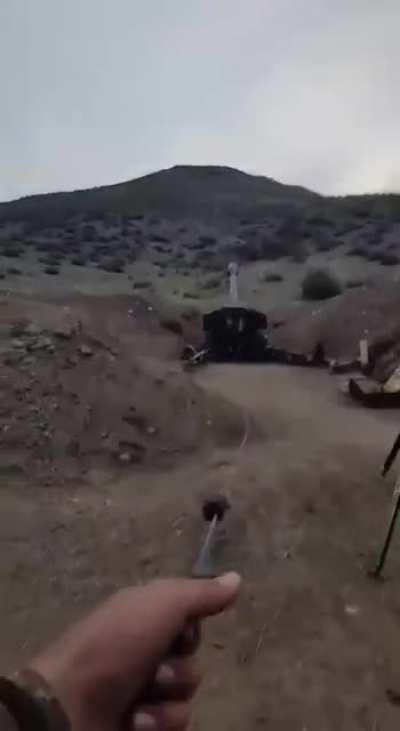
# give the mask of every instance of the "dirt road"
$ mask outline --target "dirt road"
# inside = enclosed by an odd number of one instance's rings
[[[383,483],[376,474],[397,429],[398,414],[369,413],[348,404],[327,373],[277,367],[213,366],[198,372],[195,377],[201,386],[222,394],[243,408],[243,434],[234,450],[214,450],[199,460],[189,459],[172,471],[131,473],[130,477],[111,485],[95,470],[74,492],[26,484],[2,485],[2,548],[0,564],[2,575],[1,630],[2,664],[5,668],[27,659],[38,646],[79,613],[118,586],[157,575],[187,571],[201,533],[199,507],[202,496],[212,489],[224,489],[233,505],[221,538],[220,567],[240,569],[245,579],[240,603],[226,618],[211,621],[205,631],[204,654],[207,677],[197,703],[195,729],[238,731],[262,728],[284,731],[392,731],[400,726],[400,659],[397,651],[400,635],[400,544],[393,547],[385,583],[375,584],[364,576],[381,539],[393,485]]]

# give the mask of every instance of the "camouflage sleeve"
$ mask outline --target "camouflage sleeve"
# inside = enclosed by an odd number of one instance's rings
[[[0,702],[0,727],[1,731],[19,731],[17,723],[4,706]]]
[[[8,678],[0,678],[0,706],[5,717],[9,719],[5,731],[44,731],[72,731],[66,715],[61,705],[49,686],[39,674],[30,670],[25,670],[16,674],[12,680]],[[13,727],[11,719],[15,722]],[[3,724],[0,728],[3,729]]]

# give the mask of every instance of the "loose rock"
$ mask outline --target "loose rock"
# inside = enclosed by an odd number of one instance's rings
[[[122,463],[127,464],[132,462],[132,455],[128,452],[123,452],[118,455],[118,460]]]
[[[93,351],[88,345],[84,344],[82,344],[79,348],[79,352],[82,356],[89,357],[93,355]]]

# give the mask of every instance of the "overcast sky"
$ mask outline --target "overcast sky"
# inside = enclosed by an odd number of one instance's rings
[[[0,201],[34,192],[74,189],[120,181],[175,164],[225,164],[329,193],[400,190],[400,0],[0,0]]]

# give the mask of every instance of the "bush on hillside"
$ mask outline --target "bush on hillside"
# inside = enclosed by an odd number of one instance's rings
[[[267,283],[279,282],[283,281],[283,275],[277,272],[270,272],[266,271],[261,280]]]
[[[325,235],[318,235],[320,236],[314,237],[314,241],[316,249],[320,252],[326,252],[331,250],[339,246],[340,242],[332,237],[329,237]]]
[[[119,258],[115,258],[104,262],[100,267],[105,271],[113,273],[123,273],[125,266],[125,261]]]
[[[151,282],[147,280],[139,280],[133,283],[133,288],[136,289],[143,289],[151,287]]]
[[[284,243],[277,239],[271,238],[268,236],[264,236],[261,241],[259,251],[260,255],[259,258],[269,260],[275,260],[281,258],[287,254],[287,250]]]
[[[43,256],[39,257],[39,262],[48,266],[58,266],[62,257],[58,256]]]
[[[374,231],[369,231],[364,237],[365,242],[366,241],[367,245],[372,247],[376,247],[381,245],[383,240],[381,236],[377,233]]]
[[[366,258],[368,258],[368,253],[364,247],[360,245],[356,245],[352,247],[347,252],[348,256],[356,256]]]
[[[211,235],[203,235],[199,236],[199,241],[202,245],[207,247],[208,246],[216,244],[217,240],[215,236]]]
[[[1,252],[4,257],[11,258],[19,258],[22,253],[23,253],[21,249],[14,247],[9,247],[5,246]]]
[[[87,262],[87,260],[85,257],[81,256],[76,256],[71,259],[71,263],[76,266],[85,266]]]
[[[337,296],[342,290],[341,286],[337,279],[327,269],[315,269],[307,273],[302,282],[302,297],[306,300],[322,300]]]
[[[44,272],[49,275],[57,275],[59,274],[59,270],[57,267],[53,267],[49,266],[44,269]]]
[[[46,252],[51,251],[52,247],[49,243],[43,242],[36,242],[35,247],[36,245],[36,250],[40,252]]]
[[[19,269],[15,267],[8,267],[7,269],[7,273],[11,275],[21,275],[22,273],[23,272]]]
[[[95,240],[96,234],[96,228],[92,225],[88,224],[83,227],[82,232],[82,237],[84,241],[88,242],[92,242]]]
[[[384,252],[386,253],[382,253],[379,260],[381,264],[387,266],[391,266],[396,265],[400,263],[400,259],[396,254],[390,253]]]
[[[98,244],[94,249],[99,255],[103,256],[112,255],[113,251],[112,247],[108,245],[100,244]]]
[[[211,275],[205,279],[202,285],[203,289],[210,289],[217,288],[220,286],[221,282],[221,276],[219,275]]]
[[[378,251],[370,251],[372,252],[368,252],[367,257],[368,260],[372,262],[377,261],[375,262],[380,262],[382,258],[382,253]]]
[[[365,285],[365,283],[363,280],[355,279],[349,279],[345,284],[346,287],[349,288],[357,288]]]
[[[293,262],[298,264],[302,264],[307,260],[308,256],[308,252],[304,246],[299,246],[291,258]]]
[[[169,243],[169,238],[164,235],[157,234],[155,233],[151,233],[149,237],[150,241],[161,243]]]
[[[333,225],[333,222],[329,219],[322,215],[316,214],[311,216],[306,219],[307,224],[309,224],[313,226],[322,226],[329,227]]]

